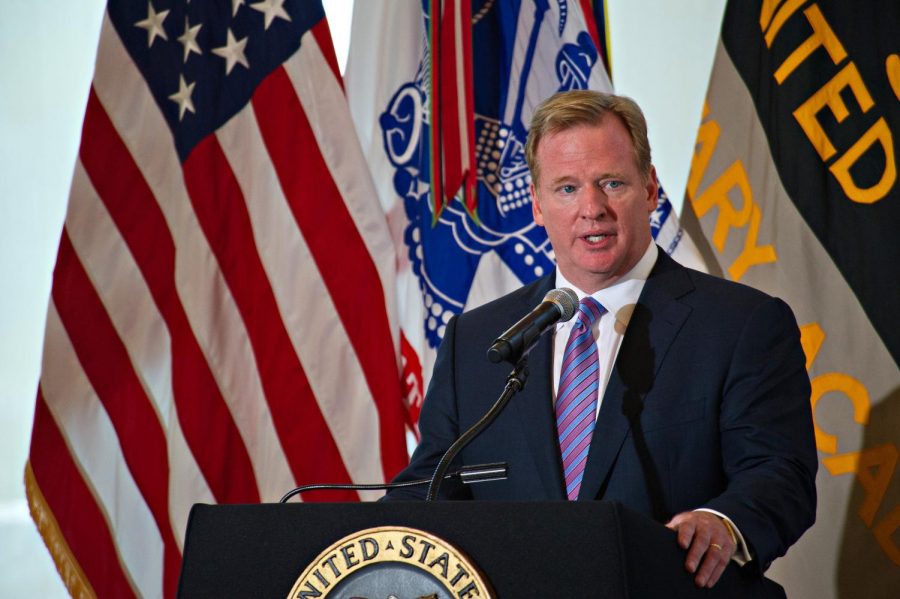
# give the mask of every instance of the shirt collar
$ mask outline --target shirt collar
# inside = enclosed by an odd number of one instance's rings
[[[614,284],[591,294],[610,313],[616,315],[616,319],[623,327],[627,327],[631,315],[646,282],[658,258],[658,247],[652,240],[643,255],[636,265]],[[567,287],[573,290],[580,300],[589,295],[568,281],[557,267],[555,283],[556,288]],[[557,325],[557,330],[569,324],[561,323]]]

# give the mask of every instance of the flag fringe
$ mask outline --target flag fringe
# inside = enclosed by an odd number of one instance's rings
[[[26,495],[31,516],[54,562],[61,579],[72,597],[83,598],[96,598],[97,595],[67,543],[54,514],[47,503],[35,477],[30,461],[25,464],[24,479]]]

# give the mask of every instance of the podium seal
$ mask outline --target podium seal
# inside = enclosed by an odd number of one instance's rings
[[[407,527],[376,527],[355,532],[336,542],[319,554],[297,579],[287,599],[447,599],[494,598],[483,576],[466,556],[447,542],[427,532]]]

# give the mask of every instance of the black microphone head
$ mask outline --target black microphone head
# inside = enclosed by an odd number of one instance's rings
[[[574,291],[568,288],[558,288],[552,290],[546,294],[543,301],[553,303],[559,310],[561,314],[560,322],[564,322],[570,320],[575,314],[578,308],[578,298]]]
[[[577,311],[578,303],[577,295],[571,289],[562,288],[553,290],[546,294],[541,304],[532,310],[496,339],[489,349],[487,355],[489,360],[494,363],[505,361],[515,364],[526,354],[536,342],[539,337],[557,322],[570,320]]]

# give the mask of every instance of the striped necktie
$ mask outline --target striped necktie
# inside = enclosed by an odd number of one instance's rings
[[[569,500],[575,500],[578,496],[594,427],[598,396],[599,378],[598,357],[592,325],[607,310],[596,300],[589,296],[580,301],[576,320],[565,348],[556,405],[556,421],[559,438],[566,491]]]

